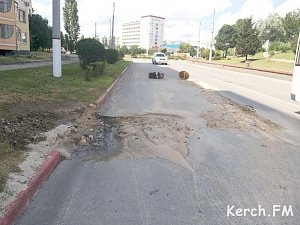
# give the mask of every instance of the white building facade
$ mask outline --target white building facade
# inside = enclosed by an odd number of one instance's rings
[[[135,45],[139,46],[140,44],[140,21],[135,21],[131,22],[122,24],[122,42],[121,40],[122,46],[124,45],[128,47]]]
[[[162,44],[163,46],[164,34],[165,22],[165,18],[151,15],[141,17],[141,21],[137,21],[129,23],[124,23],[122,26],[122,45],[126,45],[128,47],[135,45],[145,49],[159,49]]]

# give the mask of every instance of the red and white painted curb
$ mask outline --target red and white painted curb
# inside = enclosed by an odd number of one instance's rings
[[[60,152],[56,151],[52,151],[45,159],[45,160],[42,165],[38,168],[36,172],[29,180],[27,189],[24,190],[19,193],[14,201],[7,207],[6,208],[3,217],[0,218],[0,225],[9,225],[13,223],[13,222],[21,213],[26,207],[38,189],[42,184],[49,176],[59,163],[61,159],[61,155]]]

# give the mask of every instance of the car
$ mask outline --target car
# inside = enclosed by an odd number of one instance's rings
[[[155,52],[153,55],[152,59],[152,63],[155,64],[160,64],[165,65],[163,64],[167,65],[168,63],[168,62],[167,58],[165,54],[161,52]]]

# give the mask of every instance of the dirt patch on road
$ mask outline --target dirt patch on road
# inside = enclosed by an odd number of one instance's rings
[[[85,160],[108,160],[117,155],[122,158],[159,158],[168,160],[187,169],[192,170],[190,166],[185,159],[189,154],[187,143],[187,139],[191,134],[193,129],[187,125],[185,123],[183,118],[179,116],[163,114],[144,114],[146,115],[127,117],[104,117],[100,116],[99,119],[101,124],[92,132],[82,137],[81,142],[86,145],[77,149],[75,152],[74,156],[82,158]]]
[[[68,157],[73,148],[78,145],[82,134],[85,133],[97,123],[97,116],[95,110],[95,105],[88,106],[78,102],[72,102],[61,104],[51,104],[44,102],[34,103],[2,104],[0,110],[0,217],[3,212],[3,210],[9,203],[13,201],[16,195],[27,187],[28,179],[33,175],[35,171],[41,164],[48,153],[53,150],[61,151],[64,156]]]
[[[209,102],[213,104],[213,107],[201,113],[201,116],[205,118],[207,122],[207,126],[211,128],[228,129],[237,129],[244,130],[248,131],[253,130],[261,132],[274,132],[280,130],[281,126],[268,119],[265,118],[260,115],[258,115],[256,111],[252,106],[246,105],[243,106],[235,103],[213,91],[206,90],[202,92]]]

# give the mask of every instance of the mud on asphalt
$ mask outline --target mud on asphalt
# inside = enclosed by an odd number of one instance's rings
[[[190,167],[185,159],[188,155],[187,139],[192,132],[192,128],[185,124],[184,120],[185,119],[179,116],[164,114],[148,114],[125,117],[111,117],[98,115],[99,124],[91,131],[83,136],[82,136],[80,141],[81,145],[73,153],[73,158],[85,160],[108,160],[115,156],[125,158],[159,158],[169,160],[183,167],[190,169]]]

